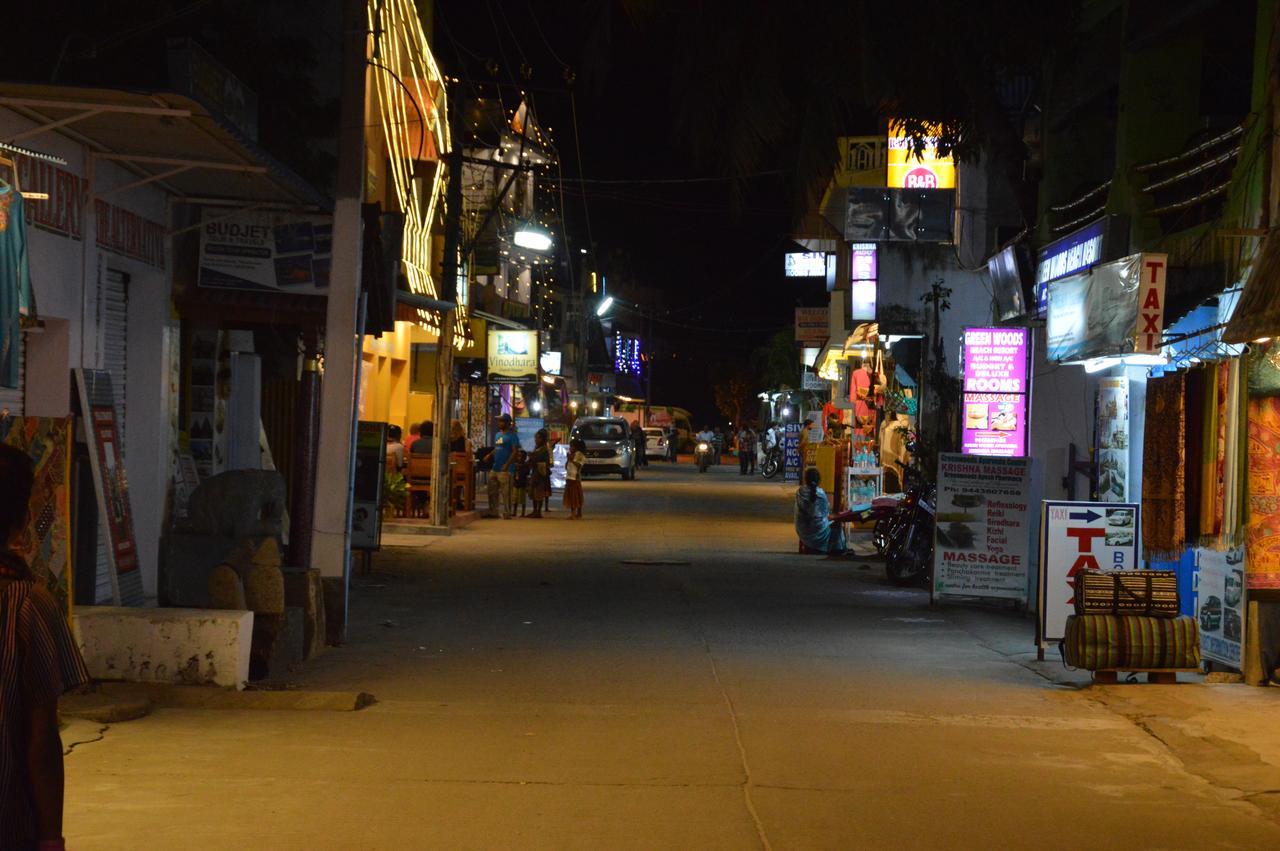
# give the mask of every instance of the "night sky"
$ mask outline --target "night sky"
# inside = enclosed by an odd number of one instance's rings
[[[657,328],[660,359],[655,373],[654,402],[686,406],[702,416],[714,416],[708,377],[744,360],[776,330],[791,326],[796,303],[825,304],[823,282],[788,280],[781,273],[795,215],[794,190],[787,174],[763,174],[737,179],[720,159],[698,156],[675,124],[677,93],[673,86],[671,40],[646,22],[629,19],[619,4],[539,1],[519,2],[443,0],[436,5],[435,48],[447,74],[461,72],[486,96],[502,90],[507,110],[517,105],[516,84],[528,89],[542,125],[550,128],[562,162],[570,241],[587,239],[587,213],[600,267],[612,282],[624,280],[664,290],[668,323]],[[573,72],[580,145],[575,145],[565,65]],[[533,73],[525,80],[521,65]]]

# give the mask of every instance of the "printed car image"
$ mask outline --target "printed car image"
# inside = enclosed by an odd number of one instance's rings
[[[1201,631],[1206,632],[1216,632],[1222,628],[1223,610],[1221,600],[1215,596],[1210,596],[1201,607],[1199,616]]]

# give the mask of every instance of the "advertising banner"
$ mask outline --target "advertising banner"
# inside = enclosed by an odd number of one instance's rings
[[[927,138],[921,155],[917,157],[911,146],[911,141],[899,128],[890,132],[886,159],[887,167],[887,186],[891,188],[920,189],[953,189],[956,185],[956,167],[952,155],[939,155],[936,138]]]
[[[538,335],[536,331],[524,330],[490,329],[488,333],[488,345],[487,362],[490,381],[537,380],[539,362]]]
[[[854,323],[876,321],[878,294],[878,269],[877,248],[875,243],[856,243],[850,246],[851,256],[850,302],[852,319]]]
[[[1099,499],[1104,502],[1125,502],[1128,494],[1129,466],[1129,386],[1128,377],[1102,378],[1099,383],[1097,410],[1097,455],[1099,471]]]
[[[934,554],[934,596],[986,597],[1026,602],[1031,541],[1031,459],[989,457],[944,453],[939,455]]]
[[[1065,637],[1066,618],[1074,613],[1074,576],[1082,570],[1133,570],[1139,568],[1138,539],[1141,517],[1140,505],[1133,503],[1047,501],[1042,502],[1040,546],[1039,617],[1038,645],[1042,648]]]
[[[1200,628],[1201,655],[1240,670],[1242,662],[1242,647],[1246,606],[1244,594],[1244,548],[1238,547],[1223,551],[1197,547],[1197,616]]]
[[[795,311],[795,339],[798,344],[815,343],[822,344],[827,340],[829,333],[828,321],[829,315],[829,307],[797,307]]]
[[[825,252],[787,252],[785,256],[785,277],[825,277],[827,265]]]
[[[961,451],[967,455],[1015,457],[1027,455],[1029,333],[1027,328],[967,328],[964,335],[963,356],[964,425]]]
[[[100,519],[106,531],[108,563],[114,605],[142,606],[145,602],[124,465],[119,449],[120,436],[118,428],[110,373],[104,370],[76,369],[75,374],[79,394],[80,410],[83,417]]]
[[[352,521],[350,547],[354,550],[376,550],[380,548],[381,525],[381,506],[386,472],[386,450],[387,424],[382,422],[359,421],[357,425],[354,478],[352,500]]]
[[[1119,260],[1099,265],[1088,272],[1064,278],[1049,284],[1047,320],[1048,360],[1055,362],[1079,361],[1097,357],[1116,356],[1159,349],[1163,312],[1163,288],[1167,254],[1134,254]],[[1148,307],[1142,307],[1144,294]]]
[[[784,466],[784,481],[799,481],[802,468],[802,460],[800,456],[800,443],[801,423],[787,422],[784,426],[783,448]]]
[[[304,216],[283,213],[251,212],[226,216],[205,210],[200,232],[199,287],[220,289],[240,289],[310,295],[326,294],[329,286],[332,234],[332,218],[328,216]]]

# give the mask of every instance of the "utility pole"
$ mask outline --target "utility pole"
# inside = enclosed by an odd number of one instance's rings
[[[453,347],[457,308],[451,307],[441,311],[441,325],[437,359],[435,428],[432,439],[431,523],[436,526],[448,527],[452,488],[448,444],[452,419]],[[458,304],[459,249],[461,241],[463,144],[464,133],[463,100],[459,86],[455,82],[448,110],[451,144],[448,163],[449,172],[445,200],[445,225],[444,254],[438,291],[442,301]]]

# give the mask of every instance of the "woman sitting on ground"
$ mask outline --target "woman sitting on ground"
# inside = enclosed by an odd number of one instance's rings
[[[817,469],[811,467],[805,471],[803,484],[797,489],[795,507],[795,529],[801,541],[810,551],[832,555],[840,555],[847,551],[843,523],[831,521],[844,519],[844,515],[831,517],[828,496],[819,485],[821,476]]]

